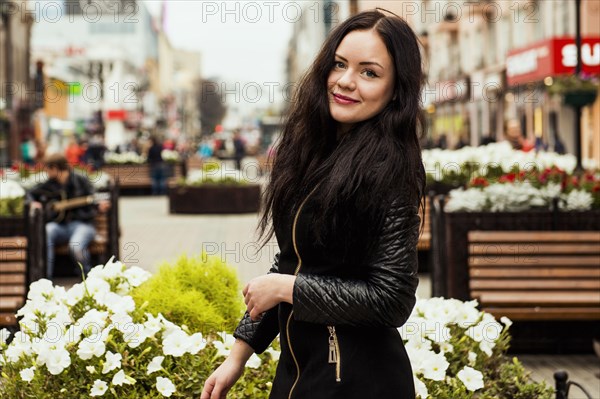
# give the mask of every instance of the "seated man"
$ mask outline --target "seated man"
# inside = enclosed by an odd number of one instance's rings
[[[54,273],[54,250],[56,245],[68,244],[70,254],[77,262],[82,264],[86,275],[91,268],[90,254],[88,248],[96,235],[96,231],[93,223],[97,210],[95,204],[73,207],[58,214],[49,209],[46,210],[47,272],[47,278],[52,280]],[[41,208],[55,201],[89,196],[93,194],[94,190],[88,178],[72,171],[65,157],[59,154],[53,154],[46,157],[43,161],[48,180],[37,185],[26,194],[31,203],[32,208]],[[110,206],[109,201],[101,201],[98,205],[99,212],[105,212]]]

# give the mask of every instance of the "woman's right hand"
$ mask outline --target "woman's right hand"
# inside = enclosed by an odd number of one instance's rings
[[[230,356],[213,372],[205,382],[200,399],[225,399],[227,394],[236,382],[241,376],[244,370],[244,363],[234,359]]]

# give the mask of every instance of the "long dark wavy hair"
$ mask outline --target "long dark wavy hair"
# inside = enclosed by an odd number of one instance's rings
[[[407,23],[398,16],[391,16],[375,10],[358,13],[346,20],[330,33],[311,67],[303,76],[297,86],[274,156],[271,177],[265,191],[258,228],[260,237],[264,237],[269,220],[275,225],[283,218],[291,218],[304,197],[319,183],[319,188],[311,198],[317,202],[312,228],[319,244],[330,242],[326,237],[335,238],[335,243],[343,243],[343,257],[355,261],[367,256],[377,243],[374,239],[382,226],[389,203],[396,198],[405,199],[407,203],[424,207],[423,196],[425,184],[425,177],[419,141],[425,122],[421,100],[424,77],[418,39]],[[337,124],[330,114],[327,80],[334,65],[334,54],[343,38],[353,30],[376,30],[385,44],[395,69],[394,99],[378,114],[367,120],[357,123],[337,141]],[[272,225],[260,248],[270,240],[274,232]]]

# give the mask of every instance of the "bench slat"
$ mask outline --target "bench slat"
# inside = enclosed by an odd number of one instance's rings
[[[548,289],[567,290],[571,289],[594,290],[600,290],[600,280],[574,279],[476,279],[474,278],[470,280],[470,286],[471,290],[489,290],[524,289],[529,290]]]
[[[492,256],[470,256],[468,261],[470,266],[500,267],[505,266],[511,266],[516,268],[521,267],[526,267],[561,266],[589,266],[598,267],[600,264],[600,255],[594,256],[544,256],[525,255],[519,254],[520,255]]]
[[[588,307],[584,308],[574,307],[504,307],[500,308],[494,307],[483,307],[483,310],[492,314],[497,318],[504,316],[516,321],[521,320],[600,320],[600,307]]]
[[[26,280],[26,276],[23,274],[0,274],[0,285],[22,284],[25,284]],[[4,289],[4,287],[0,287],[0,294],[2,294]]]
[[[469,272],[470,276],[474,278],[480,277],[491,278],[562,278],[591,278],[596,279],[600,278],[600,269],[588,268],[536,268],[524,267],[486,268],[488,267],[478,268],[472,267]]]
[[[0,262],[21,261],[25,261],[27,255],[25,250],[7,250],[5,251],[0,251]]]
[[[11,297],[5,296],[7,297],[4,296],[0,297],[0,312],[9,311],[13,311],[18,309],[22,307],[24,303],[24,297],[20,296],[9,296]]]
[[[541,305],[558,306],[564,305],[567,306],[599,306],[600,302],[600,292],[564,291],[560,292],[552,291],[547,291],[525,292],[521,291],[485,292],[473,291],[472,296],[479,299],[484,306],[515,305],[530,305],[537,306]]]
[[[5,296],[25,296],[26,294],[26,289],[25,285],[1,285],[0,288],[0,297]]]
[[[517,243],[522,242],[538,242],[542,241],[555,242],[575,241],[578,242],[586,241],[595,242],[600,242],[600,232],[594,231],[579,231],[575,232],[571,231],[469,231],[468,236],[469,242],[513,242]]]
[[[0,312],[0,326],[12,326],[17,324],[16,319],[16,317],[14,313],[4,313]]]
[[[0,273],[25,273],[26,271],[26,263],[24,262],[0,262]]]
[[[476,255],[503,255],[519,256],[527,254],[583,254],[600,255],[600,243],[583,243],[579,244],[571,243],[529,243],[507,244],[483,243],[471,244],[469,248],[469,253]]]
[[[27,246],[27,238],[24,236],[14,236],[12,237],[0,237],[0,250],[2,250],[12,248],[26,248]]]

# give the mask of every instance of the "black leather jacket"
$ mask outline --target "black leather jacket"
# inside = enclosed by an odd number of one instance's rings
[[[418,282],[417,272],[418,266],[416,246],[418,240],[420,221],[417,205],[402,203],[396,199],[388,211],[374,256],[367,263],[362,278],[342,278],[336,275],[326,275],[300,272],[297,276],[293,292],[293,320],[326,325],[342,325],[362,327],[401,327],[409,317],[416,302],[415,293]],[[247,311],[235,331],[234,336],[245,341],[258,353],[262,353],[279,332],[277,326],[278,312],[276,307],[264,313],[260,321],[252,321]],[[277,253],[269,273],[281,272],[279,268],[280,253]]]

